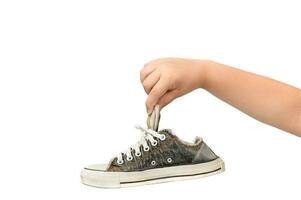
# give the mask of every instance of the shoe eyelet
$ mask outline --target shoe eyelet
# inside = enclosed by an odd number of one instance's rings
[[[117,158],[117,164],[121,165],[122,164],[125,162],[122,160],[118,160]]]
[[[152,166],[156,165],[156,161],[153,160],[151,163],[151,165],[154,165]]]
[[[127,156],[127,161],[129,161],[133,160],[133,156],[129,156],[128,158]]]
[[[163,133],[162,136],[160,138],[161,141],[163,141],[167,138],[166,137]]]
[[[148,147],[144,147],[143,150],[147,152],[148,151],[151,149],[147,146]]]
[[[140,157],[141,156],[141,152],[135,152],[135,156]]]
[[[155,141],[151,143],[153,145],[151,146],[156,146],[158,143],[159,142]]]
[[[172,162],[172,159],[171,158],[167,158],[167,162],[170,163]]]

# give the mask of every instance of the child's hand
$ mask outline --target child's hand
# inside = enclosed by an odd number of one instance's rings
[[[203,88],[213,95],[235,107],[258,120],[297,135],[301,137],[301,90],[299,89],[269,78],[244,71],[211,61],[173,58],[165,58],[152,61],[146,65],[141,71],[141,81],[146,92],[149,95],[146,102],[148,113],[152,112],[154,105],[158,103],[161,107],[165,106],[176,98],[188,93],[197,88]]]
[[[205,78],[205,72],[204,68],[206,61],[185,59],[175,58],[165,58],[148,62],[141,71],[140,76],[141,82],[147,94],[149,94],[146,103],[148,114],[153,110],[154,105],[159,104],[161,108],[168,104],[176,98],[190,92],[195,89],[200,88],[204,84]]]

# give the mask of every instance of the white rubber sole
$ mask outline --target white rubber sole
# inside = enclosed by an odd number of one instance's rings
[[[220,173],[224,171],[225,167],[224,163],[221,158],[216,159],[216,160],[200,164],[186,165],[153,169],[149,170],[142,171],[136,172],[106,172],[103,166],[103,169],[99,168],[100,169],[87,168],[83,169],[81,173],[81,179],[83,184],[96,187],[105,188],[120,188],[134,186],[167,182],[199,178],[208,176]]]

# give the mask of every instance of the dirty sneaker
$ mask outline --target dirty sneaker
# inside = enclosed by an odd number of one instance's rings
[[[216,174],[224,171],[224,163],[206,144],[201,138],[196,137],[194,143],[190,143],[183,141],[173,134],[171,130],[165,129],[158,132],[159,121],[160,117],[160,108],[156,106],[153,113],[149,117],[147,122],[148,128],[146,129],[140,126],[135,127],[141,131],[143,135],[140,141],[125,152],[120,153],[107,164],[97,164],[86,167],[82,170],[81,175],[82,183],[91,186],[106,188],[116,188],[133,186],[157,183],[197,178]]]

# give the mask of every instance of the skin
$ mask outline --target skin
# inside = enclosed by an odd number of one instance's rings
[[[162,58],[148,62],[140,72],[140,79],[145,91],[148,95],[146,102],[147,112],[151,113],[155,105],[159,104],[162,108],[167,105],[175,99],[188,93],[196,89],[201,88],[206,90],[213,95],[233,106],[252,117],[262,122],[278,128],[301,137],[301,90],[292,86],[286,84],[272,79],[211,61],[207,60],[197,60],[177,58]]]

